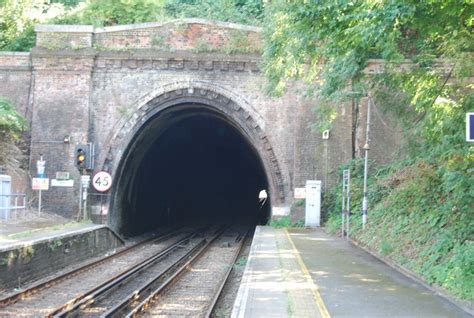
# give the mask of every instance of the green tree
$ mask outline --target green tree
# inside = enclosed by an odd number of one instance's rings
[[[3,97],[0,97],[0,165],[7,167],[7,169],[15,171],[21,166],[21,161],[25,158],[18,146],[21,141],[22,134],[26,128],[26,121],[19,113],[14,110],[13,106],[9,100]]]
[[[472,31],[474,20],[474,7],[471,1],[447,0],[419,1],[412,0],[350,1],[277,1],[268,8],[265,34],[267,43],[265,58],[266,72],[270,80],[271,88],[274,92],[281,93],[289,79],[303,79],[318,89],[323,96],[333,98],[346,88],[350,80],[358,84],[361,79],[370,80],[363,72],[370,58],[381,58],[395,66],[407,58],[426,73],[431,72],[434,58],[461,59],[472,62],[472,57],[468,59],[465,53],[472,53],[474,46],[474,39]]]
[[[19,36],[27,29],[31,27],[31,22],[28,18],[25,13],[26,8],[31,5],[31,1],[27,0],[13,1],[9,0],[5,0],[1,2],[0,11],[0,49],[8,48],[8,46],[13,40]]]
[[[40,23],[45,23],[55,17],[65,14],[66,10],[63,3],[53,3],[43,0],[4,0],[0,2],[0,50],[11,51],[26,51],[33,47],[35,42],[34,25]]]
[[[163,15],[162,9],[164,0],[159,1],[147,0],[97,0],[93,1],[90,1],[82,11],[78,13],[79,19],[81,24],[90,24],[98,26],[106,26],[156,21],[161,20]]]
[[[19,113],[15,111],[10,101],[4,97],[0,97],[0,135],[4,136],[8,135],[14,138],[19,138],[21,134],[24,130],[26,126],[26,121]]]
[[[328,121],[335,116],[329,105],[340,98],[354,98],[353,92],[370,93],[376,104],[400,118],[408,139],[407,160],[372,170],[369,180],[370,220],[365,230],[360,227],[360,213],[354,213],[351,235],[365,244],[420,274],[429,282],[442,286],[458,297],[472,300],[473,266],[474,256],[472,246],[474,215],[474,147],[464,141],[465,113],[474,110],[473,76],[473,1],[451,0],[433,0],[427,1],[401,0],[309,1],[277,1],[268,7],[265,26],[266,49],[264,55],[266,71],[272,92],[282,94],[288,82],[297,79],[307,82],[308,93],[316,92],[326,101],[319,106],[318,113]],[[355,161],[351,167],[351,202],[355,212],[361,207],[363,181],[360,161]],[[330,211],[328,224],[331,229],[340,228],[340,188],[328,192],[324,203]],[[363,73],[372,58],[384,59],[384,67],[378,75]]]
[[[165,6],[166,14],[171,17],[184,18],[194,17],[211,19],[221,21],[256,25],[260,25],[262,21],[264,13],[264,4],[262,0],[178,0],[167,0]]]

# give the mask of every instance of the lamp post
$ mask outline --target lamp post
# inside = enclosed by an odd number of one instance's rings
[[[363,190],[362,213],[362,226],[364,230],[367,222],[368,199],[367,194],[367,190],[368,168],[368,152],[370,148],[369,145],[370,118],[371,102],[371,98],[369,93],[368,96],[367,116],[366,127],[366,139],[363,148],[365,152],[364,169],[364,179]]]

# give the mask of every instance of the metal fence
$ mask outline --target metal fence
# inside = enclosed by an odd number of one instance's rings
[[[26,213],[26,194],[22,193],[11,193],[9,194],[0,194],[0,202],[2,203],[0,206],[0,217],[5,220],[8,220],[10,217],[10,213],[13,212],[13,218],[18,218],[18,212],[23,212],[23,218]]]

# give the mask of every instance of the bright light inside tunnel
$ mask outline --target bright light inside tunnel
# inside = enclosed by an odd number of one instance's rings
[[[118,212],[113,215],[112,222],[120,233],[129,236],[153,230],[158,227],[199,222],[241,222],[245,219],[249,222],[264,223],[269,219],[270,204],[268,199],[263,205],[258,195],[262,189],[268,189],[268,181],[259,155],[242,132],[237,128],[223,115],[205,105],[177,105],[164,111],[147,123],[138,133],[123,162],[118,186],[115,192],[115,208]]]

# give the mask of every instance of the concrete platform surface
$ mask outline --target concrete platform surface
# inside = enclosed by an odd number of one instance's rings
[[[250,253],[234,306],[232,317],[328,317],[326,309],[312,280],[287,234],[284,230],[260,226],[256,229]]]
[[[18,216],[14,218],[13,217],[8,220],[0,219],[0,251],[11,249],[21,245],[32,244],[35,242],[84,230],[92,230],[98,228],[98,226],[89,222],[76,222],[56,215],[42,212],[40,216],[36,211],[18,212]]]
[[[267,227],[257,227],[246,268],[234,306],[232,317],[471,317],[468,313],[435,294],[423,286],[388,266],[368,253],[344,240],[330,236],[320,229],[293,229],[289,231]]]

